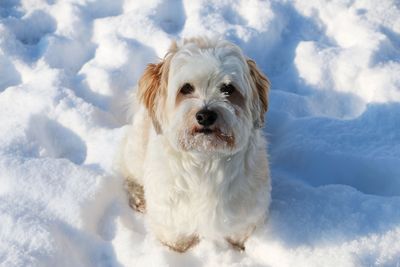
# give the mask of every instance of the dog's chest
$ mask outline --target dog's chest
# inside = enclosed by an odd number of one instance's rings
[[[246,153],[236,154],[229,158],[215,157],[204,160],[204,157],[199,159],[192,156],[187,158],[181,153],[173,153],[167,149],[149,149],[150,153],[146,163],[144,184],[149,211],[160,223],[172,229],[179,229],[188,233],[197,233],[202,236],[214,237],[227,236],[231,233],[239,231],[255,221],[256,217],[260,217],[260,210],[255,210],[255,206],[260,206],[258,202],[260,189],[265,185],[255,180],[253,173],[247,167]],[[149,144],[154,147],[157,143]]]
[[[173,196],[175,204],[174,210],[175,216],[180,218],[190,224],[195,224],[200,232],[210,232],[214,231],[221,232],[222,229],[234,227],[234,224],[244,216],[243,212],[246,212],[245,202],[239,200],[238,196],[242,193],[239,189],[243,171],[237,167],[231,166],[226,166],[224,162],[212,162],[201,165],[186,165],[185,171],[180,170],[176,170],[175,175],[176,175],[170,191]]]

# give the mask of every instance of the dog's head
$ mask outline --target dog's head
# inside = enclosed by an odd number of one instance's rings
[[[156,133],[165,135],[170,143],[175,149],[187,151],[204,152],[234,153],[247,145],[252,131],[262,127],[264,120],[264,115],[268,107],[268,99],[269,81],[257,67],[254,61],[245,57],[237,46],[227,41],[202,38],[185,39],[180,45],[174,43],[161,63],[148,65],[139,82],[138,96],[140,101],[145,105],[153,122]]]

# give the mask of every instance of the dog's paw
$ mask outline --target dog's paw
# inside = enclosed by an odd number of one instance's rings
[[[143,186],[131,180],[127,180],[126,183],[126,187],[129,193],[129,206],[136,211],[140,212],[141,213],[145,213],[146,209],[146,203],[144,195],[144,190]]]
[[[226,238],[227,242],[229,242],[234,249],[240,252],[241,252],[245,251],[245,247],[244,242],[246,241],[238,241],[231,238]]]
[[[176,252],[183,253],[185,252],[192,247],[198,244],[200,240],[198,236],[190,236],[188,237],[182,238],[174,242],[171,242],[161,241],[163,244],[167,246],[172,250]]]
[[[139,198],[131,195],[129,199],[129,206],[136,211],[141,213],[145,213],[146,209],[146,204],[144,199],[143,198]]]

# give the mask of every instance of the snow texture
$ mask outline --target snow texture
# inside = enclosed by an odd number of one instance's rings
[[[332,1],[312,0],[275,1],[241,0],[228,1],[90,0],[0,0],[0,266],[400,266],[400,4],[398,0],[367,1],[336,0]],[[129,208],[121,177],[113,174],[113,161],[120,142],[127,128],[118,105],[134,87],[146,65],[163,57],[172,39],[198,35],[219,35],[239,45],[268,75],[272,83],[265,133],[268,138],[273,185],[271,215],[265,225],[248,240],[246,251],[242,253],[233,250],[227,245],[204,241],[185,254],[178,254],[161,245],[148,230],[145,216],[135,213]]]

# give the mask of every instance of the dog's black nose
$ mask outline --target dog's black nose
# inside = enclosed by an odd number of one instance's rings
[[[196,113],[196,119],[199,124],[203,126],[209,126],[213,124],[216,121],[217,117],[217,113],[211,110],[206,109],[202,109]]]

